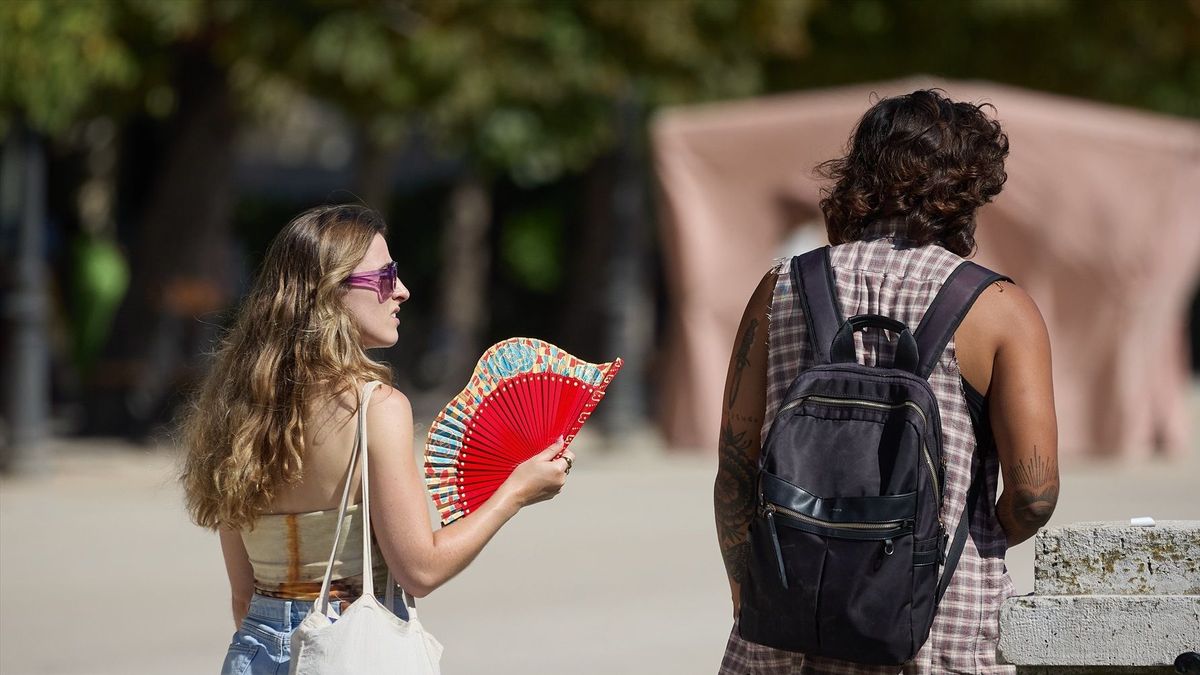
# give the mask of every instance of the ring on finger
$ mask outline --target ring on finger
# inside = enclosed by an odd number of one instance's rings
[[[573,467],[573,460],[569,457],[564,455],[562,458],[566,461],[567,466],[564,473],[568,475]]]

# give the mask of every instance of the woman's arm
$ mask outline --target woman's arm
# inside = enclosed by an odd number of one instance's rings
[[[401,586],[414,596],[423,597],[463,570],[497,532],[521,507],[554,497],[565,484],[567,461],[554,458],[563,445],[557,443],[520,465],[490,499],[451,525],[432,532],[428,511],[425,485],[413,452],[413,417],[408,399],[401,392],[383,385],[373,397],[368,408],[368,427],[373,531],[391,572]],[[568,451],[564,455],[574,459],[574,455]]]
[[[767,339],[768,317],[776,279],[775,273],[768,273],[759,284],[749,301],[738,329],[726,381],[718,446],[718,468],[714,486],[714,506],[718,539],[730,586],[735,618],[740,604],[740,586],[745,578],[748,528],[754,514],[757,465],[761,447],[761,429],[765,412],[767,361]]]
[[[231,607],[236,630],[241,624],[248,611],[254,588],[253,571],[240,532],[223,528],[218,531],[231,591]]]
[[[1004,488],[996,504],[997,516],[1011,546],[1027,540],[1048,522],[1056,506],[1059,490],[1057,451],[1057,427],[1052,384],[1050,343],[1045,323],[1035,303],[1021,288],[1008,283],[996,283],[984,291],[960,328],[959,362],[965,377],[978,389],[988,393],[990,419],[999,457]]]

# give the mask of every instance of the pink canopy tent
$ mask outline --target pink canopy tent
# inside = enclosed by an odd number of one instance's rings
[[[1062,455],[1143,457],[1159,450],[1168,454],[1186,452],[1189,438],[1186,316],[1200,270],[1200,123],[987,83],[912,79],[664,111],[653,123],[653,147],[661,186],[662,232],[671,311],[662,361],[661,420],[668,441],[675,447],[715,449],[724,379],[737,323],[751,291],[774,258],[789,252],[783,243],[796,229],[820,224],[818,163],[842,154],[854,124],[876,99],[933,86],[943,88],[952,99],[992,103],[1012,143],[1004,192],[978,214],[977,261],[1012,277],[1034,297],[1045,316],[1052,342]],[[808,243],[823,243],[823,227],[808,228],[819,236]]]

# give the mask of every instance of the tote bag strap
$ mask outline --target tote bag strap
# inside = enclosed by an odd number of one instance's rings
[[[311,611],[330,615],[329,594],[332,580],[333,566],[341,541],[343,526],[349,503],[350,488],[355,467],[360,455],[362,459],[362,482],[363,500],[362,507],[364,526],[364,546],[365,552],[363,560],[364,593],[370,591],[373,596],[373,579],[370,552],[370,535],[366,455],[366,405],[372,391],[381,383],[374,381],[363,386],[358,413],[356,436],[339,507],[334,539],[322,584],[318,601],[314,603]]]
[[[366,411],[372,392],[381,383],[374,381],[363,386],[358,413],[358,455],[361,468],[362,516],[362,526],[363,596],[374,596],[374,580],[372,556],[369,487],[367,420]]]
[[[361,485],[363,496],[361,508],[363,524],[363,595],[374,595],[373,557],[370,543],[371,528],[370,521],[366,410],[371,395],[380,382],[372,381],[363,386],[358,413],[356,436],[339,510],[334,540],[318,600],[309,612],[319,612],[331,616],[329,598],[333,566],[339,546],[346,512],[348,508],[351,481],[356,463],[361,456]],[[394,605],[396,584],[389,568],[385,596],[386,605],[390,611]],[[415,599],[402,588],[402,597],[406,604],[410,620],[416,619]]]
[[[374,389],[382,383],[375,381],[366,384],[363,389],[358,418],[358,452],[361,464],[363,543],[363,595],[374,595],[374,581],[371,540],[371,534],[369,486],[369,459],[366,414],[367,404]],[[387,607],[390,612],[394,606],[396,585],[389,567],[386,580],[385,601]],[[402,598],[407,605],[410,622],[416,618],[415,599],[402,589]]]

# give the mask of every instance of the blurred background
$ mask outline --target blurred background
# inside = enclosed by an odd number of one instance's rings
[[[1200,357],[1200,0],[1055,0],[5,0],[0,12],[0,672],[213,672],[228,634],[224,580],[215,538],[188,525],[175,486],[171,421],[249,285],[268,242],[293,215],[318,203],[361,202],[381,211],[390,223],[389,246],[414,297],[403,307],[400,343],[382,353],[424,424],[459,390],[483,348],[513,334],[543,337],[592,362],[622,356],[627,365],[579,441],[579,488],[509,528],[465,575],[429,598],[426,622],[444,640],[452,672],[712,672],[728,629],[727,593],[709,515],[718,407],[733,336],[745,300],[773,258],[824,244],[814,166],[842,151],[855,121],[879,97],[939,85],[953,98],[992,103],[1013,144],[1005,193],[980,212],[979,261],[1013,277],[1037,299],[1052,332],[1065,487],[1056,522],[1136,516],[1197,518],[1196,365]],[[127,617],[74,650],[48,650],[56,616],[31,594],[34,588]],[[148,625],[154,598],[170,583],[186,618]],[[1011,565],[1020,590],[1031,591],[1030,550],[1024,545]],[[138,634],[154,646],[135,655],[116,645]],[[497,657],[535,633],[540,646]]]

